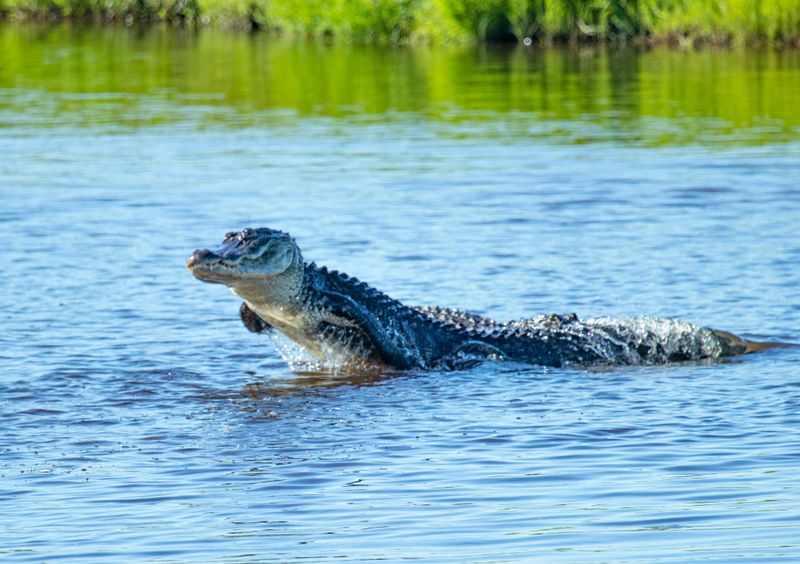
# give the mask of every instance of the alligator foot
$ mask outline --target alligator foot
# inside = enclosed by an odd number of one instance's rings
[[[248,307],[246,303],[243,302],[239,311],[241,319],[245,327],[250,331],[254,333],[263,333],[273,328]]]

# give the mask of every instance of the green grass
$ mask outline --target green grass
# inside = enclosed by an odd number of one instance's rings
[[[606,40],[671,41],[687,44],[709,42],[717,44],[746,43],[800,44],[800,0],[0,0],[0,12],[10,19],[85,19],[101,21],[181,23],[269,30],[280,33],[310,37],[331,37],[352,41],[393,43],[415,41],[446,42],[485,41],[589,41]]]

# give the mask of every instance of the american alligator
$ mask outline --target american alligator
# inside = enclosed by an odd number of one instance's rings
[[[584,366],[607,365],[656,364],[719,358],[760,351],[779,344],[748,341],[727,332],[704,328],[679,320],[652,318],[620,319],[604,318],[579,320],[576,315],[542,315],[503,324],[479,315],[441,307],[409,307],[350,276],[305,262],[299,247],[287,233],[266,228],[227,233],[219,250],[197,249],[186,262],[194,277],[206,282],[224,284],[244,301],[239,312],[245,327],[256,333],[278,330],[323,361],[335,359],[338,365],[375,366],[401,370],[458,368],[481,360],[508,360],[555,367],[566,365]]]

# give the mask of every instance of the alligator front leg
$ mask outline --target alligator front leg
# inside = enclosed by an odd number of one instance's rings
[[[270,325],[260,317],[243,302],[239,311],[241,319],[245,327],[250,331],[254,333],[264,333],[272,329],[272,326]]]
[[[383,362],[391,368],[403,370],[421,367],[421,361],[415,357],[412,351],[398,343],[390,332],[377,318],[362,305],[348,296],[330,291],[322,291],[321,296],[324,300],[325,306],[333,316],[340,318],[346,324],[352,324],[359,328],[375,349]],[[335,320],[329,320],[333,324],[337,324]]]

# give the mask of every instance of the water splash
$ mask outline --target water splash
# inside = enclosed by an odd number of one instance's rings
[[[609,363],[622,364],[658,364],[721,357],[723,351],[718,338],[712,331],[683,320],[650,317],[628,318],[601,317],[567,324],[559,327],[569,335],[582,340],[583,344]]]
[[[358,349],[351,349],[336,341],[324,341],[320,342],[321,359],[315,356],[305,348],[279,331],[268,331],[269,336],[275,349],[293,372],[300,373],[333,376],[374,373],[384,367],[366,360],[366,354],[360,355]]]
[[[325,367],[324,362],[314,356],[306,349],[289,338],[279,331],[272,330],[267,333],[276,351],[288,365],[292,371],[298,372],[311,371],[322,371]]]

